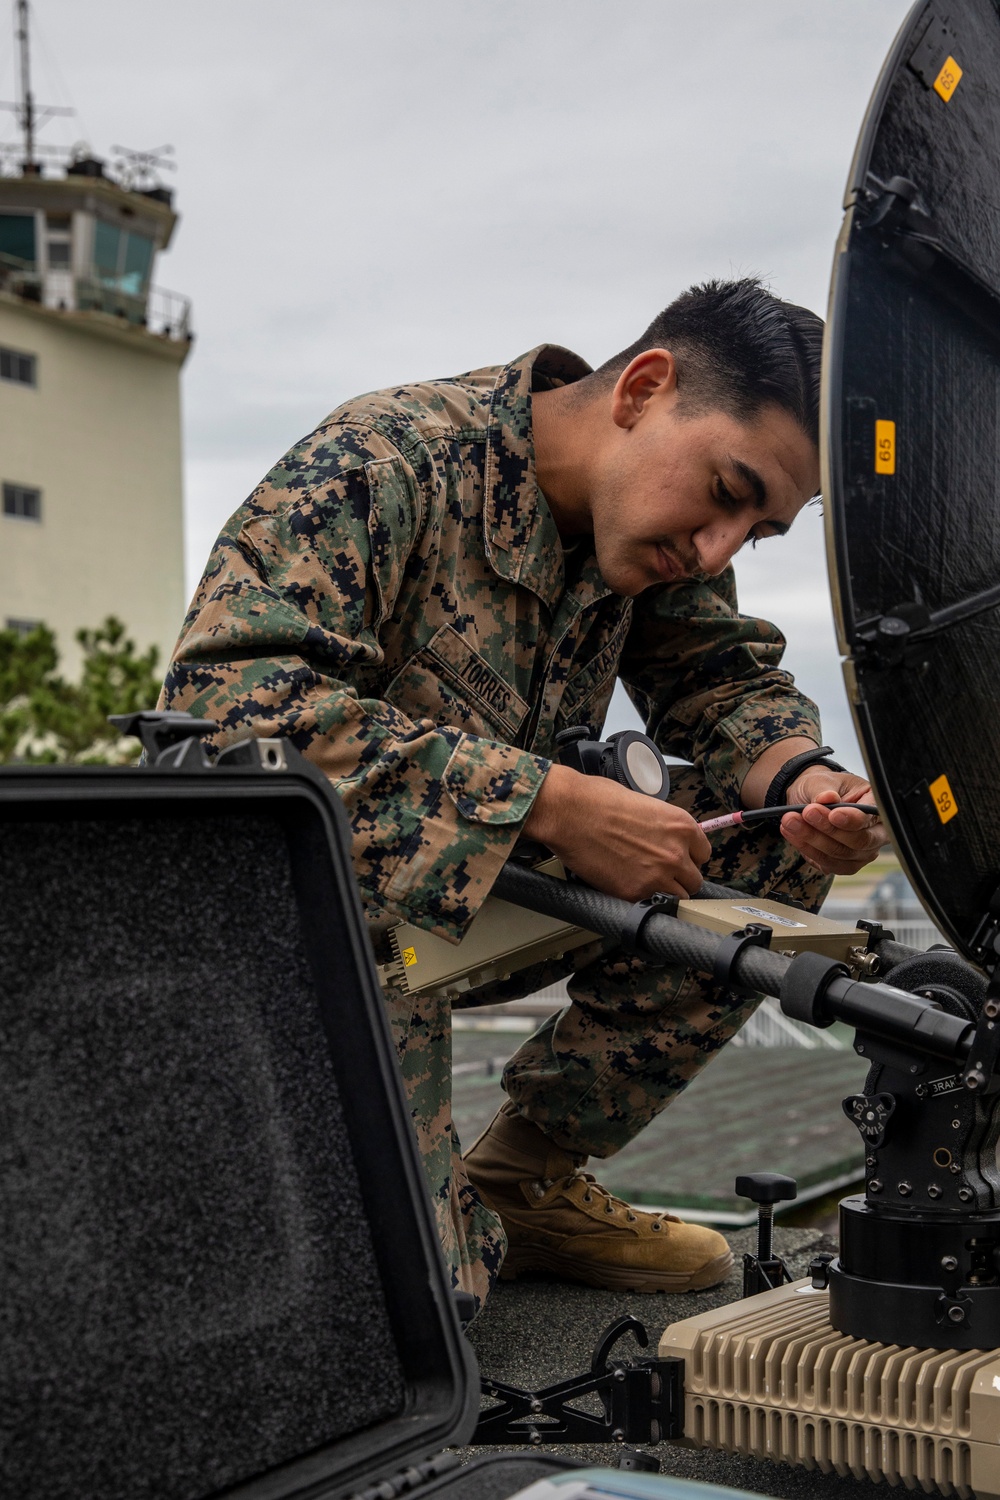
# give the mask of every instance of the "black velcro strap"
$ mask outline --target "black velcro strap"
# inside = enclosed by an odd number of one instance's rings
[[[805,951],[798,954],[791,961],[781,982],[779,999],[783,1013],[791,1018],[822,1029],[829,1027],[835,1018],[826,1015],[822,1007],[823,996],[830,983],[837,977],[850,977],[848,968],[843,964],[817,953]]]
[[[640,957],[651,967],[661,967],[668,961],[646,951],[642,938],[643,928],[649,917],[655,913],[677,916],[678,898],[666,893],[655,893],[649,897],[632,905],[623,919],[619,939],[622,947]]]
[[[759,923],[748,923],[746,927],[728,935],[721,940],[713,963],[713,977],[716,983],[723,987],[752,993],[754,988],[734,978],[732,972],[735,961],[745,948],[754,946],[768,948],[773,934],[772,927]]]
[[[787,788],[800,772],[809,766],[819,764],[838,772],[843,772],[845,767],[827,758],[833,753],[831,746],[819,746],[815,750],[803,752],[791,758],[781,766],[771,782],[765,795],[764,808],[784,805]]]

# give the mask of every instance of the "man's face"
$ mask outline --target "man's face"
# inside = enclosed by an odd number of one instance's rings
[[[616,594],[632,597],[656,583],[677,581],[695,574],[718,575],[744,544],[783,534],[819,485],[818,449],[789,413],[770,405],[746,423],[715,409],[688,415],[672,381],[655,381],[647,388],[621,390],[627,371],[615,390],[615,436],[605,449],[592,481],[590,508],[596,554],[605,581]]]

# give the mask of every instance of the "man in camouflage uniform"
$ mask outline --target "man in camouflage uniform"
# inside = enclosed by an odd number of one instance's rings
[[[339,408],[277,464],[220,535],[184,625],[160,703],[218,721],[218,747],[246,734],[285,735],[332,780],[353,825],[353,860],[378,958],[387,958],[386,930],[401,919],[459,940],[522,833],[541,840],[591,885],[634,901],[659,890],[690,894],[706,875],[763,894],[772,891],[819,905],[831,874],[860,867],[884,838],[859,811],[828,811],[823,802],[864,799],[868,785],[823,761],[817,711],[779,667],[784,641],[773,625],[738,614],[730,558],[743,541],[783,533],[817,487],[819,320],[746,281],[692,289],[668,308],[637,343],[596,372],[575,355],[545,344],[508,365],[364,396]],[[656,969],[601,943],[518,979],[522,992],[573,970],[571,1004],[520,1047],[503,1076],[508,1101],[463,1164],[450,1110],[449,1004],[392,990],[387,1001],[412,1114],[453,1279],[483,1299],[506,1251],[505,1273],[542,1266],[595,1285],[672,1290],[713,1284],[732,1262],[722,1235],[619,1203],[582,1170],[586,1158],[616,1153],[683,1088],[749,1015],[754,1004],[677,965]],[[599,732],[619,675],[663,751],[688,761],[666,805],[554,763],[555,735],[571,725]],[[807,755],[781,800],[810,804],[774,829],[707,840],[695,821],[742,806],[759,806],[788,761]]]

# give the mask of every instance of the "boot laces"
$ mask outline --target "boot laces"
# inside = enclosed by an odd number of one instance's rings
[[[577,1180],[587,1184],[582,1201],[589,1205],[595,1200],[603,1204],[605,1213],[618,1219],[624,1218],[625,1222],[636,1223],[640,1216],[623,1200],[613,1194],[596,1180],[593,1174],[585,1172],[582,1167],[577,1167],[562,1180],[568,1187]],[[650,1221],[650,1228],[655,1231],[660,1231],[665,1222],[679,1222],[675,1216],[668,1213],[643,1210],[641,1215]],[[546,1183],[546,1190],[555,1184],[555,1180]]]

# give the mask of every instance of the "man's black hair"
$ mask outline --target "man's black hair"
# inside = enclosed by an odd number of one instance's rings
[[[605,385],[610,377],[617,377],[637,355],[650,348],[667,348],[676,358],[679,399],[690,412],[718,407],[740,420],[749,421],[766,406],[775,405],[790,413],[814,442],[818,443],[820,374],[823,321],[813,312],[775,297],[756,279],[747,278],[734,281],[713,280],[689,288],[664,309],[636,342],[600,366],[589,379]]]

